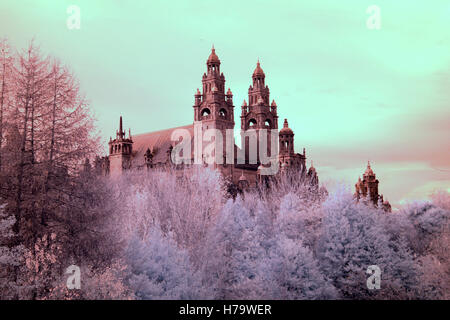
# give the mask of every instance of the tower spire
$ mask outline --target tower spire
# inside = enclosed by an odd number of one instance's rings
[[[257,76],[264,77],[265,77],[264,71],[262,69],[260,64],[259,57],[257,60],[257,64],[253,74],[253,77],[259,77]]]
[[[207,64],[216,64],[220,65],[220,61],[215,51],[214,44],[212,47],[210,56],[208,57]]]
[[[119,138],[122,139],[124,137],[123,124],[122,116],[120,116],[119,129]]]

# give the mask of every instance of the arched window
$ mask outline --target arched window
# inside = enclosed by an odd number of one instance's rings
[[[253,127],[256,126],[257,122],[255,119],[250,119],[249,122],[249,127]]]
[[[201,115],[202,117],[206,117],[210,115],[210,110],[207,108],[206,108],[202,110]]]
[[[219,116],[223,118],[226,118],[227,114],[226,110],[222,108],[222,109],[219,110]]]
[[[271,125],[271,121],[268,119],[266,119],[265,122],[265,126],[266,126],[270,127]]]

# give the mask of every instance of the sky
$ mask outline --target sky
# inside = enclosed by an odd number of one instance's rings
[[[0,0],[0,37],[7,37],[12,45],[21,50],[34,37],[44,53],[57,57],[71,68],[78,78],[83,92],[89,100],[97,119],[97,125],[106,144],[117,128],[119,116],[123,116],[125,127],[135,134],[193,123],[194,92],[201,86],[201,76],[206,70],[206,60],[213,44],[221,61],[221,69],[234,95],[235,119],[239,119],[240,107],[246,95],[258,57],[273,99],[278,104],[279,128],[286,117],[295,133],[295,148],[298,153],[305,146],[308,164],[312,159],[322,181],[330,190],[342,184],[352,188],[357,179],[364,172],[368,159],[380,182],[379,189],[394,207],[415,200],[425,199],[435,190],[450,190],[450,4],[449,0],[411,1],[352,0],[340,1],[234,1],[193,0],[189,1],[49,0]],[[71,4],[80,8],[80,29],[69,29],[66,22],[74,12],[66,12]],[[366,10],[373,4],[380,9],[380,29],[369,29],[366,22],[374,13]]]

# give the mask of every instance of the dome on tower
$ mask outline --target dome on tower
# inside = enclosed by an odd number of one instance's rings
[[[208,63],[212,62],[216,62],[220,63],[220,61],[217,55],[216,55],[214,46],[213,45],[211,52],[210,56],[209,56],[207,61]]]
[[[280,130],[280,134],[294,134],[292,130],[292,129],[289,128],[287,119],[284,120],[283,128]]]
[[[374,173],[370,165],[370,163],[369,161],[366,169],[366,170],[364,174],[366,176],[373,176],[374,174]]]
[[[261,67],[260,64],[259,59],[257,62],[257,65],[253,73],[253,76],[265,76],[264,72]]]

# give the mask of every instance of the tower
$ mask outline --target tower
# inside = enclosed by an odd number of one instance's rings
[[[300,170],[302,174],[306,174],[306,161],[305,150],[303,147],[303,154],[295,153],[294,144],[294,134],[293,130],[289,127],[287,119],[285,119],[283,124],[283,128],[279,131],[279,152],[278,159],[282,170],[294,169]]]
[[[242,144],[245,147],[246,159],[250,159],[248,155],[250,138],[244,133],[248,130],[254,129],[257,135],[257,164],[260,164],[259,152],[260,148],[259,133],[261,129],[267,129],[267,155],[274,156],[271,152],[272,148],[276,153],[277,149],[275,146],[271,146],[270,137],[271,130],[278,130],[278,123],[277,106],[274,100],[269,105],[270,92],[268,87],[265,83],[265,74],[260,65],[259,59],[252,75],[252,83],[248,90],[248,106],[245,100],[242,106],[241,116]]]
[[[280,130],[279,135],[279,155],[284,157],[295,154],[294,153],[294,135],[293,130],[289,128],[287,119],[284,119],[283,128]]]
[[[377,180],[375,175],[370,165],[370,162],[368,162],[367,167],[363,175],[362,181],[359,177],[357,184],[355,185],[356,193],[357,198],[366,197],[368,196],[371,202],[375,205],[377,205],[378,199],[378,185],[379,181]]]
[[[205,131],[209,129],[217,129],[221,131],[223,139],[223,155],[225,155],[226,142],[226,129],[234,129],[234,116],[233,95],[230,89],[225,93],[225,77],[220,71],[220,61],[213,46],[206,63],[207,67],[207,72],[203,74],[202,81],[202,93],[198,88],[195,95],[194,114],[194,123],[201,124],[202,132],[202,138]]]
[[[358,201],[362,198],[367,198],[374,206],[378,206],[381,202],[382,208],[386,211],[391,211],[391,207],[388,201],[383,201],[383,195],[379,195],[378,188],[379,181],[376,178],[376,176],[372,169],[369,160],[367,166],[367,167],[363,175],[363,180],[359,177],[357,182],[355,185],[355,197]]]
[[[122,116],[120,116],[119,131],[116,131],[116,137],[114,140],[110,137],[109,146],[109,168],[111,176],[116,176],[121,174],[125,170],[131,168],[131,159],[133,142],[131,136],[130,131],[127,139],[125,133],[123,130],[122,120]]]
[[[318,176],[316,170],[313,165],[312,160],[311,162],[311,166],[308,171],[307,176],[308,177],[310,186],[316,190],[318,190],[319,184]]]

